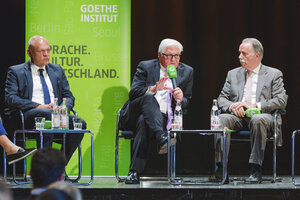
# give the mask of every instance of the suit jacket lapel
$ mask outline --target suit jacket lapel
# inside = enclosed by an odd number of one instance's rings
[[[245,69],[241,67],[237,74],[236,73],[236,77],[238,85],[238,97],[239,97],[238,101],[242,101],[244,90],[245,85],[246,81],[246,71]]]
[[[183,75],[183,68],[180,62],[177,68],[177,79],[176,77],[177,88],[179,86],[181,79]]]
[[[154,70],[153,68],[153,73],[154,77],[153,75],[154,81],[153,80],[154,84],[158,81],[159,81],[160,77],[160,64],[159,59],[156,63]]]
[[[57,76],[54,74],[56,74],[54,70],[48,65],[46,67],[48,75],[50,79],[52,86],[55,98],[56,97],[58,97],[58,90],[57,83],[58,79],[57,81]]]
[[[32,99],[33,87],[33,82],[31,69],[31,65],[30,61],[28,61],[25,67],[25,75],[26,83],[23,84],[27,84],[28,88],[27,86],[28,91],[27,89],[29,99],[31,100]]]
[[[259,102],[260,101],[259,97],[260,99],[261,92],[264,85],[267,73],[266,69],[264,65],[261,65],[261,66],[258,76],[257,88],[256,93],[256,102]]]

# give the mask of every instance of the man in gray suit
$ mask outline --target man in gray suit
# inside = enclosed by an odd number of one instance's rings
[[[183,50],[182,46],[178,41],[171,39],[162,40],[158,49],[158,59],[154,59],[140,62],[138,66],[132,82],[131,89],[129,95],[130,100],[128,106],[128,119],[126,122],[126,128],[134,130],[135,136],[132,152],[132,156],[129,173],[125,183],[128,184],[135,184],[139,183],[139,177],[145,168],[149,146],[150,139],[153,138],[157,140],[159,153],[167,153],[167,135],[164,131],[168,128],[168,120],[170,120],[169,111],[174,110],[176,101],[180,103],[184,112],[186,111],[192,96],[193,76],[193,68],[185,64],[180,62],[180,56]],[[168,65],[172,65],[176,68],[177,74],[176,83],[177,87],[173,89],[173,85],[166,72]]]
[[[70,87],[65,75],[64,71],[61,66],[49,63],[50,53],[50,47],[48,41],[41,36],[34,36],[29,40],[27,54],[31,58],[28,62],[9,67],[7,76],[5,92],[5,102],[10,111],[19,110],[23,110],[25,121],[25,129],[34,129],[34,118],[38,116],[47,118],[45,120],[51,120],[51,114],[53,106],[54,98],[58,98],[58,103],[62,105],[62,99],[66,97],[66,104],[69,110],[73,108],[75,99],[70,89]],[[66,156],[68,162],[83,137],[83,134],[79,134],[73,135],[67,134],[66,139]],[[51,147],[53,135],[47,134],[44,138],[44,147]],[[70,130],[73,126],[72,119],[74,116],[70,115],[69,124]],[[83,129],[86,129],[86,124],[83,120]]]
[[[283,109],[286,107],[288,97],[284,88],[283,75],[280,70],[266,66],[261,63],[263,56],[263,47],[257,39],[253,38],[245,38],[242,42],[239,48],[239,59],[242,66],[229,71],[223,88],[218,98],[218,105],[222,112],[220,116],[221,125],[230,129],[239,130],[249,128],[251,133],[251,152],[249,160],[251,167],[251,175],[244,181],[252,183],[260,183],[262,180],[262,172],[261,167],[263,162],[266,143],[267,133],[274,128],[273,125],[273,114],[276,109]],[[218,180],[220,178],[220,172],[222,168],[221,163],[221,154],[222,150],[220,144],[221,142],[220,137],[216,139],[217,163],[218,170],[215,175]],[[257,108],[260,110],[261,114],[254,115],[251,119],[245,116],[245,111],[250,108]],[[227,156],[228,157],[230,142],[230,135],[228,135]]]

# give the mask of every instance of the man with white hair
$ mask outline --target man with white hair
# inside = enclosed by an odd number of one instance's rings
[[[180,57],[183,50],[182,46],[178,41],[171,39],[165,39],[161,41],[158,51],[158,59],[154,59],[140,62],[138,66],[132,82],[131,89],[129,95],[128,107],[127,114],[123,114],[128,117],[121,118],[121,123],[125,124],[126,129],[134,130],[135,136],[132,152],[132,157],[129,174],[125,182],[127,184],[135,184],[139,183],[139,177],[145,168],[150,139],[155,138],[158,143],[158,149],[159,153],[166,153],[167,145],[167,135],[164,131],[169,129],[170,114],[172,110],[174,110],[176,102],[180,103],[184,113],[185,113],[192,96],[193,76],[193,68],[185,64],[180,62]],[[167,66],[172,65],[176,68],[177,74],[176,84],[178,86],[174,89],[172,83],[167,74]],[[175,142],[176,138],[172,141]]]
[[[283,109],[286,107],[288,97],[284,88],[283,75],[280,70],[266,66],[261,63],[263,56],[263,47],[257,39],[253,38],[245,38],[239,46],[239,59],[241,67],[236,68],[229,71],[223,88],[218,98],[218,105],[223,114],[220,115],[221,126],[239,131],[248,128],[250,129],[251,153],[249,159],[249,163],[251,167],[251,171],[250,175],[245,181],[249,183],[261,183],[262,179],[262,171],[261,167],[264,159],[264,152],[266,144],[266,140],[268,132],[273,129],[273,113],[278,109]],[[222,174],[221,157],[222,151],[220,143],[221,143],[221,136],[216,139],[217,163],[217,170],[214,179],[222,179]],[[261,114],[257,114],[249,118],[245,116],[245,111],[250,108],[256,108],[260,110]],[[226,152],[228,157],[230,142],[230,135],[228,135],[228,140]],[[281,133],[278,134],[279,141],[281,141]],[[227,182],[229,180],[227,176]]]

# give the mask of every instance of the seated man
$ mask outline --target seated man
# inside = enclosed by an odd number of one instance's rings
[[[50,53],[50,47],[48,41],[44,38],[40,36],[34,36],[29,40],[27,54],[31,59],[25,63],[9,67],[7,76],[5,92],[5,104],[12,110],[18,109],[23,111],[25,120],[25,129],[33,129],[34,125],[34,117],[44,117],[48,120],[51,120],[51,115],[54,99],[55,97],[58,98],[58,103],[62,104],[63,98],[66,98],[66,103],[69,111],[73,108],[75,99],[70,90],[70,87],[65,75],[64,71],[61,66],[49,63]],[[75,134],[77,135],[66,134],[66,151],[67,163],[83,138],[83,134]],[[46,134],[48,135],[44,139],[44,147],[50,147],[52,144],[53,135]],[[70,115],[69,124],[71,130],[73,127],[72,119],[74,116]],[[86,129],[86,124],[83,120],[83,129]]]
[[[183,111],[185,112],[192,96],[193,78],[193,68],[185,64],[180,62],[180,56],[183,50],[182,46],[178,41],[171,39],[162,40],[158,50],[158,59],[149,60],[140,62],[138,66],[132,82],[131,89],[129,94],[130,100],[128,106],[129,106],[127,114],[128,118],[121,118],[121,121],[127,119],[125,127],[135,131],[135,137],[132,152],[132,157],[129,174],[125,182],[127,184],[135,184],[139,183],[139,177],[145,167],[147,159],[147,154],[149,146],[149,139],[154,138],[157,140],[160,152],[166,152],[167,134],[163,131],[170,128],[170,117],[175,107],[175,102],[180,101]],[[174,65],[177,71],[177,80],[176,80],[178,87],[173,88],[172,83],[167,74],[167,65]]]
[[[6,157],[7,161],[8,164],[12,164],[29,156],[35,152],[37,150],[35,149],[28,149],[24,150],[24,149],[18,146],[11,142],[7,136],[7,133],[3,126],[1,122],[0,123],[0,144],[5,151],[7,155]]]
[[[288,97],[284,88],[283,79],[283,75],[280,70],[266,66],[261,63],[263,56],[263,47],[257,39],[253,38],[245,38],[239,47],[239,59],[242,66],[229,71],[223,88],[218,98],[218,105],[223,114],[220,115],[221,126],[239,131],[246,128],[250,128],[251,150],[249,161],[251,168],[250,176],[244,181],[251,183],[260,183],[262,180],[262,171],[261,167],[264,159],[264,154],[266,143],[267,133],[274,128],[273,125],[273,113],[278,109],[283,109],[286,107]],[[221,173],[222,169],[221,162],[221,154],[222,150],[220,145],[221,137],[218,137],[216,141],[217,161],[217,165],[218,169],[215,178],[219,179],[222,177]],[[245,116],[245,111],[249,108],[258,108],[261,112],[261,114],[254,115],[251,119]],[[230,141],[230,135],[228,135],[228,143],[226,151],[228,156]]]

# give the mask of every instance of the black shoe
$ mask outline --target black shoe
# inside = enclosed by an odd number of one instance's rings
[[[9,165],[21,160],[33,154],[37,149],[26,149],[20,148],[17,153],[9,155],[6,156],[7,162]]]
[[[130,171],[128,174],[128,175],[125,181],[125,184],[138,184],[140,183],[140,179],[138,173],[135,171]]]
[[[245,183],[249,183],[258,184],[262,182],[262,174],[258,172],[253,172],[255,173],[251,173],[249,177],[245,179]]]
[[[218,168],[214,174],[210,176],[209,177],[209,181],[212,182],[221,182],[223,178],[223,174],[222,167],[218,167]],[[229,184],[229,176],[227,172],[226,180],[225,178],[224,184]]]
[[[69,175],[65,175],[64,181],[68,183],[78,183],[78,180],[76,179],[72,179],[69,177],[67,176]]]
[[[261,183],[262,181],[262,170],[260,165],[256,164],[251,164],[250,162],[251,168],[251,172],[249,177],[245,179],[245,183]]]
[[[159,154],[163,154],[167,153],[168,149],[167,150],[168,144],[168,135],[169,134],[165,133],[161,135],[158,145],[158,152]],[[170,140],[170,146],[174,146],[176,143],[176,137],[171,137]]]
[[[223,178],[222,176],[217,176],[215,173],[213,176],[212,174],[209,178],[209,181],[212,182],[221,182]],[[224,182],[224,184],[229,184],[229,178],[228,173]]]

